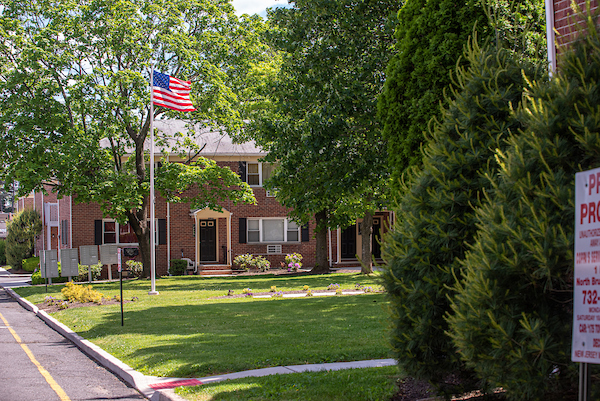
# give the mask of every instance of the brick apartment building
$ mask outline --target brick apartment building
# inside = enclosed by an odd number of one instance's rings
[[[159,276],[168,274],[169,260],[187,258],[195,263],[197,274],[210,274],[229,271],[235,256],[246,253],[265,256],[271,263],[271,267],[278,267],[288,253],[298,252],[302,255],[305,268],[314,266],[315,256],[314,221],[303,227],[287,218],[288,211],[262,185],[270,174],[271,166],[260,161],[266,154],[253,143],[234,144],[228,136],[206,130],[197,130],[197,142],[203,148],[200,155],[215,160],[219,166],[228,167],[252,187],[257,205],[235,204],[227,200],[221,203],[223,210],[219,212],[207,209],[195,210],[185,203],[168,203],[157,194],[156,204],[157,234],[156,269]],[[109,217],[103,216],[98,204],[76,203],[72,197],[57,199],[56,194],[36,192],[18,200],[18,210],[31,206],[43,216],[44,229],[37,241],[36,250],[75,248],[85,245],[117,244],[135,255],[137,248],[137,239],[127,224],[121,225]],[[328,246],[330,266],[335,267],[359,264],[355,256],[361,249],[360,222],[344,230],[333,230],[328,233]],[[374,220],[373,253],[377,259],[380,255],[379,243],[381,235],[390,224],[393,216],[388,210],[376,214]],[[175,132],[187,132],[184,121],[155,121],[155,127],[166,137],[172,137]],[[178,162],[179,156],[172,153],[169,160]],[[157,152],[156,163],[163,156]],[[105,269],[103,276],[108,276]]]

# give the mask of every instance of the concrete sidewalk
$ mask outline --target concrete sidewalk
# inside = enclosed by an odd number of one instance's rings
[[[111,371],[152,401],[182,401],[183,399],[174,393],[173,388],[185,385],[197,385],[247,377],[258,377],[277,374],[285,374],[307,372],[388,366],[397,364],[394,359],[384,359],[350,362],[298,365],[275,367],[193,379],[187,378],[171,378],[146,376],[125,364],[99,347],[83,338],[45,312],[40,310],[34,305],[14,292],[11,288],[4,288],[22,306],[35,314],[49,326],[73,343],[86,354]]]

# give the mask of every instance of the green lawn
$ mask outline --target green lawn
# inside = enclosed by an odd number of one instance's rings
[[[333,274],[322,276],[252,276],[217,278],[204,278],[192,276],[156,280],[159,296],[147,296],[150,284],[146,279],[124,283],[124,299],[136,297],[140,300],[125,304],[125,326],[121,327],[120,309],[118,305],[67,309],[52,315],[83,337],[93,342],[138,371],[150,375],[173,377],[197,377],[281,365],[362,360],[390,357],[386,336],[387,320],[387,302],[383,294],[368,294],[356,296],[308,297],[297,299],[269,299],[265,300],[246,298],[209,299],[227,294],[230,289],[239,295],[245,287],[255,292],[267,292],[274,285],[278,291],[301,290],[306,284],[313,290],[322,290],[332,283],[337,283],[344,289],[354,289],[356,284],[378,287],[377,279],[353,274]],[[16,291],[34,303],[43,302],[45,295],[60,296],[60,286],[51,286],[47,295],[42,287],[21,288]],[[94,284],[94,288],[109,296],[118,295],[118,283]]]
[[[394,384],[398,374],[396,366],[387,367],[323,372],[278,375],[255,378],[247,378],[191,387],[183,387],[176,389],[176,393],[189,400],[196,401],[235,401],[242,400],[265,401],[297,400],[308,401],[327,401],[331,400],[362,401],[389,400],[397,390]]]

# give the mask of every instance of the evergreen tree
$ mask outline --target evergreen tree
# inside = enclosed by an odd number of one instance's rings
[[[384,242],[384,256],[388,267],[384,273],[385,285],[391,298],[393,332],[391,342],[402,371],[416,378],[428,380],[439,387],[445,387],[444,382],[453,373],[463,377],[463,383],[472,383],[473,376],[460,360],[450,338],[444,333],[449,329],[444,317],[450,310],[448,289],[454,282],[454,274],[460,275],[457,260],[463,257],[476,232],[473,207],[490,184],[484,177],[485,172],[491,174],[498,168],[493,157],[496,151],[505,147],[505,137],[523,127],[511,112],[511,108],[519,104],[526,81],[524,76],[538,77],[544,72],[527,61],[519,61],[507,50],[494,48],[480,49],[475,38],[465,53],[465,61],[468,66],[457,68],[456,87],[447,99],[449,106],[443,112],[442,120],[433,123],[428,144],[423,154],[423,168],[413,171],[404,186],[397,214],[402,218]],[[461,391],[456,387],[450,391]]]
[[[496,152],[500,167],[498,175],[488,174],[489,193],[477,214],[478,236],[462,263],[464,280],[454,288],[458,292],[452,302],[453,314],[449,318],[449,331],[463,359],[491,387],[502,386],[511,400],[565,400],[574,389],[573,366],[570,356],[572,313],[574,225],[574,176],[576,172],[600,167],[600,42],[597,28],[589,18],[586,35],[570,51],[562,53],[560,73],[549,83],[532,83],[518,114],[528,127],[522,134],[511,137],[507,152]]]
[[[42,222],[38,213],[32,209],[26,209],[15,215],[12,220],[8,222],[8,232],[6,242],[6,257],[8,265],[18,270],[22,268],[22,260],[32,256],[34,251],[35,237],[42,231]]]
[[[441,118],[440,103],[445,104],[444,91],[451,83],[451,76],[459,60],[470,36],[476,31],[481,44],[490,40],[517,54],[519,58],[544,59],[545,50],[544,7],[544,1],[469,0],[462,2],[447,0],[407,0],[398,15],[396,53],[388,65],[386,73],[386,82],[378,103],[378,113],[384,125],[383,134],[388,144],[390,170],[396,186],[407,167],[421,164],[422,155],[419,149],[424,140],[424,135],[432,118]]]

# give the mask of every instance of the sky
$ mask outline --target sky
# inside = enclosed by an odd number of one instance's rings
[[[231,3],[236,10],[236,14],[240,15],[243,14],[258,14],[265,18],[266,16],[266,8],[270,7],[281,6],[287,6],[288,4],[287,0],[232,0]]]

